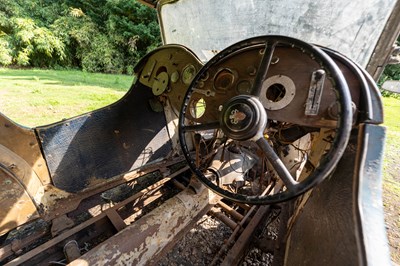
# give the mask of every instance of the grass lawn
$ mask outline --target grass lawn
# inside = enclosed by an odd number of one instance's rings
[[[397,178],[396,182],[393,189],[400,197],[400,166],[398,163],[398,156],[400,153],[400,99],[391,98],[383,97],[384,109],[384,124],[387,128],[387,136],[385,150],[384,170],[385,174],[385,180],[390,181]],[[399,227],[400,225],[400,216],[399,218]]]
[[[0,112],[2,112],[19,124],[30,127],[52,123],[57,121],[93,110],[107,105],[121,98],[130,87],[133,80],[133,76],[90,73],[74,70],[64,70],[60,71],[50,70],[19,70],[0,68]]]
[[[384,123],[387,128],[387,137],[386,141],[384,162],[383,169],[384,176],[383,189],[383,196],[385,215],[385,220],[387,228],[392,257],[392,260],[399,264],[400,264],[400,164],[398,163],[400,151],[400,99],[387,97],[383,98],[384,108]]]

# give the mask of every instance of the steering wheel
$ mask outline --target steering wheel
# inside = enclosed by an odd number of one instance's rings
[[[350,134],[352,123],[352,117],[351,98],[347,84],[343,75],[333,60],[318,47],[294,38],[274,35],[275,36],[262,36],[244,40],[225,49],[216,55],[202,67],[192,81],[185,95],[179,118],[179,138],[182,150],[189,166],[200,181],[209,188],[218,194],[233,201],[250,204],[272,204],[288,200],[300,195],[315,186],[331,174],[345,150]],[[277,46],[292,49],[297,49],[306,54],[313,60],[326,72],[326,76],[330,79],[337,96],[338,113],[336,125],[336,131],[329,149],[319,163],[309,175],[300,181],[293,176],[282,161],[274,147],[268,139],[268,115],[260,99],[263,83],[267,78],[275,50]],[[193,118],[192,104],[195,93],[202,84],[210,68],[233,56],[239,51],[253,46],[262,47],[262,58],[256,71],[253,83],[248,93],[239,94],[223,102],[215,104],[218,118],[214,121],[206,121],[200,122]],[[221,181],[209,167],[213,158],[225,165],[228,156],[231,164],[245,161],[249,162],[248,156],[238,154],[237,150],[225,151],[228,143],[243,143],[257,147],[259,152],[253,153],[253,157],[265,156],[283,185],[278,191],[269,190],[268,194],[260,192],[255,193],[240,193],[237,184],[247,182],[242,178],[230,177],[230,185],[223,184]],[[206,149],[200,147],[199,142],[202,134],[206,135],[211,133],[218,137],[219,145],[214,143]],[[214,88],[208,88],[208,94]],[[252,166],[244,167],[247,171]],[[231,156],[237,156],[234,161]],[[244,173],[236,173],[241,176]]]

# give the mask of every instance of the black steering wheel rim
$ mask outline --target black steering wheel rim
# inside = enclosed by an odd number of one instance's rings
[[[206,63],[194,78],[185,95],[179,118],[179,138],[183,153],[191,169],[202,183],[218,194],[224,197],[234,201],[251,204],[273,204],[288,200],[302,194],[322,181],[331,174],[344,152],[348,142],[352,125],[352,121],[351,98],[347,84],[343,75],[338,67],[332,59],[324,52],[319,48],[313,45],[291,37],[275,35],[264,36],[256,37],[241,41],[223,50]],[[332,80],[333,86],[336,91],[340,115],[338,117],[336,132],[330,149],[310,175],[302,181],[296,184],[295,189],[287,190],[276,194],[260,196],[261,195],[251,196],[233,193],[223,189],[209,180],[197,166],[191,155],[186,142],[186,136],[185,115],[188,109],[189,103],[193,90],[198,84],[202,76],[206,73],[209,68],[237,51],[247,47],[260,45],[260,46],[271,44],[276,45],[282,45],[298,49],[308,54],[323,67],[327,74]],[[264,69],[260,69],[257,71],[265,71],[264,78],[267,73],[269,65]],[[263,68],[262,62],[260,68]]]

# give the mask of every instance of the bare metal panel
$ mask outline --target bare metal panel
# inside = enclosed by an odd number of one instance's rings
[[[145,87],[134,85],[124,98],[114,104],[86,114],[36,129],[38,134],[54,185],[59,189],[74,193],[101,182],[142,166],[149,162],[162,158],[170,152],[171,148],[170,140],[168,135],[164,113],[151,111],[148,101],[153,97],[151,90]]]
[[[160,9],[164,43],[177,43],[185,45],[191,49],[203,60],[207,60],[211,50],[221,50],[238,41],[250,37],[269,34],[290,36],[331,48],[347,55],[365,68],[395,4],[396,0],[362,0],[348,1],[344,0],[332,1],[325,1],[299,0],[287,1],[273,0],[269,1],[261,0],[242,1],[228,0],[207,0],[191,1],[181,0],[172,4],[161,4]]]
[[[285,265],[363,265],[361,260],[363,249],[359,242],[356,227],[357,222],[355,217],[354,210],[356,205],[354,183],[358,181],[353,176],[353,167],[356,162],[357,144],[356,136],[353,135],[345,153],[332,176],[314,188],[311,195],[304,208],[295,219],[287,244],[286,250]]]
[[[359,178],[357,186],[357,193],[358,204],[357,209],[359,213],[360,224],[358,229],[361,231],[361,240],[365,249],[366,260],[368,265],[391,265],[389,256],[383,254],[389,254],[389,247],[385,229],[383,204],[382,199],[382,179],[379,177],[383,176],[382,172],[383,150],[383,145],[376,145],[376,143],[383,143],[386,135],[386,128],[378,125],[365,124],[360,128],[359,141],[361,142],[360,157],[364,159],[359,161],[357,168]]]

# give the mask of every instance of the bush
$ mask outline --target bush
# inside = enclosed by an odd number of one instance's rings
[[[71,9],[68,14],[56,20],[50,27],[50,28],[58,38],[62,41],[65,46],[65,60],[62,66],[71,67],[77,67],[82,68],[82,60],[85,55],[90,52],[91,47],[91,43],[94,37],[98,35],[99,33],[98,29],[95,23],[92,22],[91,19],[83,14],[81,16],[77,16],[77,9]]]
[[[107,36],[99,34],[100,35],[95,36],[89,47],[89,52],[84,54],[82,58],[82,66],[83,70],[91,72],[119,73],[122,73],[124,69],[124,64],[122,55],[108,40]]]
[[[58,62],[62,62],[65,56],[64,51],[64,45],[61,40],[56,37],[51,31],[43,27],[38,27],[32,19],[22,18],[16,18],[10,21],[12,28],[11,32],[6,39],[2,38],[0,51],[2,59],[1,64],[6,65],[13,62],[20,66],[36,66],[40,67],[47,66],[51,66]]]
[[[80,68],[86,71],[95,72],[120,73],[131,73],[134,65],[144,54],[158,46],[161,42],[157,21],[156,12],[152,9],[138,3],[134,0],[0,0],[0,65],[16,64],[20,66]]]
[[[106,22],[106,28],[110,37],[117,46],[121,54],[124,55],[125,66],[133,65],[147,53],[161,44],[160,34],[155,11],[138,3],[133,0],[108,0],[106,7],[108,11],[108,19]]]
[[[9,44],[7,40],[3,38],[0,38],[0,65],[5,66],[10,65],[12,62],[12,57],[11,53],[12,53],[11,49],[9,48]]]

